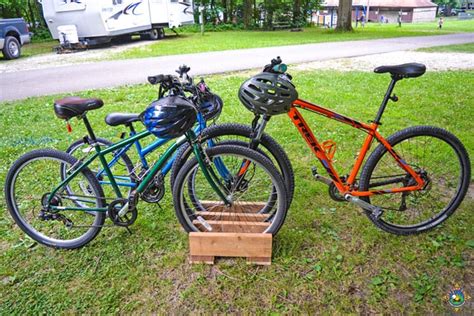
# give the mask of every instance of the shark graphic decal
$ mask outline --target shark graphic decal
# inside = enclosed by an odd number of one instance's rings
[[[133,14],[134,15],[141,15],[141,13],[136,13],[135,11],[138,6],[143,2],[141,1],[138,2],[132,3],[128,5],[122,10],[119,11],[110,17],[108,18],[117,20],[122,14],[125,15]]]

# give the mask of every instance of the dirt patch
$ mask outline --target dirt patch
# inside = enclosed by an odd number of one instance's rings
[[[433,53],[409,51],[395,52],[363,56],[359,57],[335,59],[322,61],[312,62],[298,65],[292,68],[298,70],[316,70],[318,69],[344,71],[366,71],[371,72],[376,67],[382,65],[392,65],[413,62],[418,62],[426,65],[428,71],[464,70],[474,70],[474,55],[466,53]]]

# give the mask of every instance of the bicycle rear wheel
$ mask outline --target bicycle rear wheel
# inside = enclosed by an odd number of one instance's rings
[[[257,152],[244,147],[224,145],[220,145],[215,147],[206,149],[206,154],[209,158],[208,169],[213,171],[217,175],[219,183],[228,199],[232,201],[232,206],[225,206],[222,201],[206,179],[195,157],[191,159],[181,168],[176,179],[173,190],[173,197],[176,214],[180,223],[186,231],[241,232],[266,233],[276,234],[283,223],[288,209],[286,188],[281,176],[271,161]],[[219,164],[224,164],[228,174],[224,176],[218,172]],[[244,174],[241,172],[243,163],[247,163],[247,170]]]
[[[468,155],[462,143],[452,134],[440,128],[428,126],[415,126],[398,132],[387,139],[395,151],[419,176],[425,180],[426,185],[421,190],[402,193],[391,193],[375,195],[363,199],[372,204],[381,207],[383,211],[382,216],[375,218],[370,212],[366,212],[369,218],[380,228],[388,232],[401,235],[420,233],[432,229],[446,220],[458,207],[464,198],[468,189],[470,178],[470,163]],[[376,190],[388,190],[398,187],[406,187],[416,185],[416,181],[400,167],[384,146],[379,145],[368,159],[361,174],[359,191]]]
[[[49,247],[71,249],[83,246],[95,238],[100,231],[105,219],[105,212],[73,210],[48,210],[47,204],[52,189],[62,182],[62,168],[66,165],[69,175],[77,166],[78,160],[63,152],[49,149],[31,151],[19,158],[10,169],[7,175],[5,185],[5,196],[9,212],[20,228],[28,235],[36,241]],[[78,200],[90,208],[100,208],[105,207],[103,192],[97,180],[89,169],[85,168],[71,180],[67,187],[71,188],[73,192],[81,192],[80,196],[69,194],[65,186],[61,187],[52,199],[51,204],[57,207],[77,207]]]

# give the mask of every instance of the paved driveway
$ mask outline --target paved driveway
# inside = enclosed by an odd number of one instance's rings
[[[34,70],[1,73],[0,82],[0,101],[20,99],[35,96],[75,92],[84,90],[118,86],[128,84],[145,83],[148,75],[164,73],[173,73],[177,66],[184,63],[192,67],[192,75],[209,74],[263,67],[272,57],[279,56],[288,64],[357,56],[443,45],[457,44],[474,42],[474,32],[448,35],[413,37],[311,44],[237,50],[201,53],[114,61],[106,61]]]

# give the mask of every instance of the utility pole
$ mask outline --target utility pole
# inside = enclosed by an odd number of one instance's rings
[[[367,7],[366,20],[367,24],[369,21],[370,5],[370,0],[367,0]]]
[[[199,7],[200,17],[201,31],[201,35],[204,35],[204,11],[205,7],[201,4]]]

